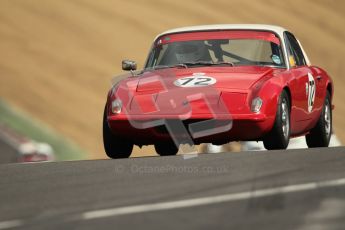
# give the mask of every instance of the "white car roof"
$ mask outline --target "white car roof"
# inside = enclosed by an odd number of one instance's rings
[[[288,30],[285,29],[285,28],[277,26],[272,25],[258,24],[218,24],[214,25],[203,25],[197,26],[183,27],[170,30],[164,32],[158,35],[155,39],[155,40],[159,37],[166,34],[177,33],[182,32],[197,31],[218,30],[263,30],[275,32],[277,34],[281,37],[283,37],[283,33]]]

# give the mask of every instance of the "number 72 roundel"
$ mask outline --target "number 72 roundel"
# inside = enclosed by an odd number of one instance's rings
[[[216,79],[212,77],[208,76],[207,76],[203,73],[194,73],[193,76],[190,76],[177,79],[174,83],[176,86],[181,87],[202,87],[212,85],[216,83]]]

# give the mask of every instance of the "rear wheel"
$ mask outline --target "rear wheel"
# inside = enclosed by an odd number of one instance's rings
[[[275,120],[274,125],[271,131],[267,135],[264,139],[263,144],[264,142],[264,146],[267,150],[282,149],[286,149],[289,143],[290,135],[290,104],[289,97],[286,91],[283,91],[280,96],[278,102],[278,106]]]
[[[157,153],[161,156],[167,156],[176,155],[178,151],[178,147],[175,145],[173,141],[168,141],[170,142],[161,142],[154,144],[155,149]]]
[[[104,110],[103,123],[103,142],[106,155],[111,158],[115,159],[124,158],[128,158],[131,154],[133,147],[133,143],[129,142],[129,141],[114,135],[109,127],[106,117],[106,109]]]
[[[309,148],[320,147],[328,147],[330,140],[332,132],[332,115],[331,102],[331,98],[329,92],[327,92],[322,112],[318,121],[316,125],[306,136],[306,141]]]

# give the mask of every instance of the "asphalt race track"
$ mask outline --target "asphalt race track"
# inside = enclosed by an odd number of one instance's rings
[[[120,160],[103,160],[26,164],[0,164],[0,229],[175,229],[304,229],[345,229],[345,147],[332,148],[260,152],[204,154],[188,159],[184,156],[135,158]]]

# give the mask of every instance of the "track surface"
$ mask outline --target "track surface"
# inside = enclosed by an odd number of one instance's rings
[[[204,154],[186,160],[182,156],[134,158],[130,159],[28,164],[8,164],[0,165],[0,229],[16,226],[20,229],[127,229],[185,229],[189,228],[208,229],[215,226],[219,229],[345,229],[345,185],[333,186],[265,196],[189,207],[153,211],[143,210],[137,213],[130,213],[93,219],[85,219],[85,212],[106,209],[206,197],[211,198],[219,195],[258,191],[265,189],[345,178],[345,147],[301,150],[208,154]]]

